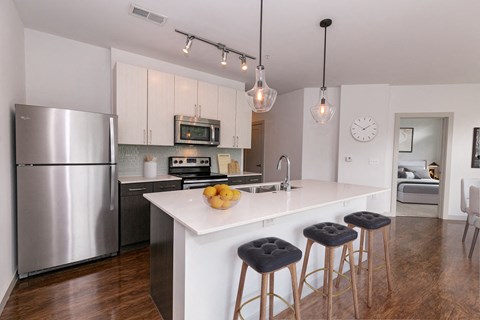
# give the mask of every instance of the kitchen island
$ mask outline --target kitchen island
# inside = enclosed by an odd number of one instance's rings
[[[298,187],[289,192],[283,191],[253,194],[244,192],[238,205],[227,210],[215,210],[206,205],[202,197],[202,189],[145,194],[145,198],[151,202],[151,295],[164,319],[199,319],[220,320],[232,318],[240,272],[241,262],[237,255],[237,249],[241,244],[261,237],[274,236],[284,239],[299,247],[303,252],[306,242],[302,232],[304,228],[315,223],[326,221],[343,223],[343,216],[353,212],[367,209],[369,198],[388,191],[388,189],[330,182],[310,180],[292,181],[292,186]],[[258,294],[260,276],[250,269],[247,274],[243,297],[244,301]],[[275,280],[275,291],[291,302],[292,298],[288,272],[279,272]],[[314,246],[309,263],[309,269],[318,268],[323,265],[323,248]],[[258,317],[258,304],[252,303],[241,311],[247,318]],[[286,307],[281,304],[275,306],[275,313],[282,311]],[[338,265],[340,254],[337,254],[335,265]],[[319,286],[318,280],[312,279],[313,284]],[[304,289],[303,296],[312,292]]]

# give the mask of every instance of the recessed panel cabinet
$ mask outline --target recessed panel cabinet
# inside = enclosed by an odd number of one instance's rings
[[[173,126],[174,104],[174,75],[144,68],[121,63],[117,63],[116,68],[116,113],[118,116],[118,144],[152,145],[162,145],[169,146],[173,145]]]
[[[252,114],[250,109],[246,102],[245,95],[243,91],[225,87],[219,87],[219,106],[218,111],[219,119],[221,122],[221,136],[220,147],[231,148],[251,148],[251,128]]]
[[[175,76],[175,114],[196,117],[212,119],[218,119],[218,86],[216,85],[179,76]]]

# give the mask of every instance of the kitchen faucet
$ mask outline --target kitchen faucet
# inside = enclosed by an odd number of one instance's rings
[[[289,156],[283,155],[282,154],[278,161],[277,166],[277,170],[281,170],[281,165],[282,159],[285,159],[287,163],[286,177],[282,183],[280,188],[286,191],[291,191],[290,176],[290,161],[288,157]]]

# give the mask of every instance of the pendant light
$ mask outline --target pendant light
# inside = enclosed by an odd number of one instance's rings
[[[324,28],[325,32],[324,37],[324,46],[323,77],[323,81],[322,86],[320,90],[320,95],[319,102],[314,106],[310,109],[312,116],[316,122],[322,124],[326,124],[330,120],[331,120],[335,112],[335,107],[327,100],[326,91],[327,89],[325,85],[325,76],[326,54],[326,43],[327,29],[332,23],[332,19],[325,19],[320,22],[320,27]]]
[[[274,103],[277,96],[277,91],[273,89],[268,86],[265,80],[265,72],[264,67],[262,64],[262,41],[263,7],[263,0],[261,0],[260,15],[260,35],[259,58],[259,64],[256,69],[256,78],[254,87],[246,93],[248,98],[247,99],[250,107],[253,111],[257,113],[261,113],[268,112],[272,107]]]

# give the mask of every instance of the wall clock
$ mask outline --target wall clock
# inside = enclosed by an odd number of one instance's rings
[[[367,142],[372,140],[377,134],[377,124],[375,120],[368,116],[364,116],[356,119],[352,122],[350,130],[352,135],[355,140],[362,142]]]

